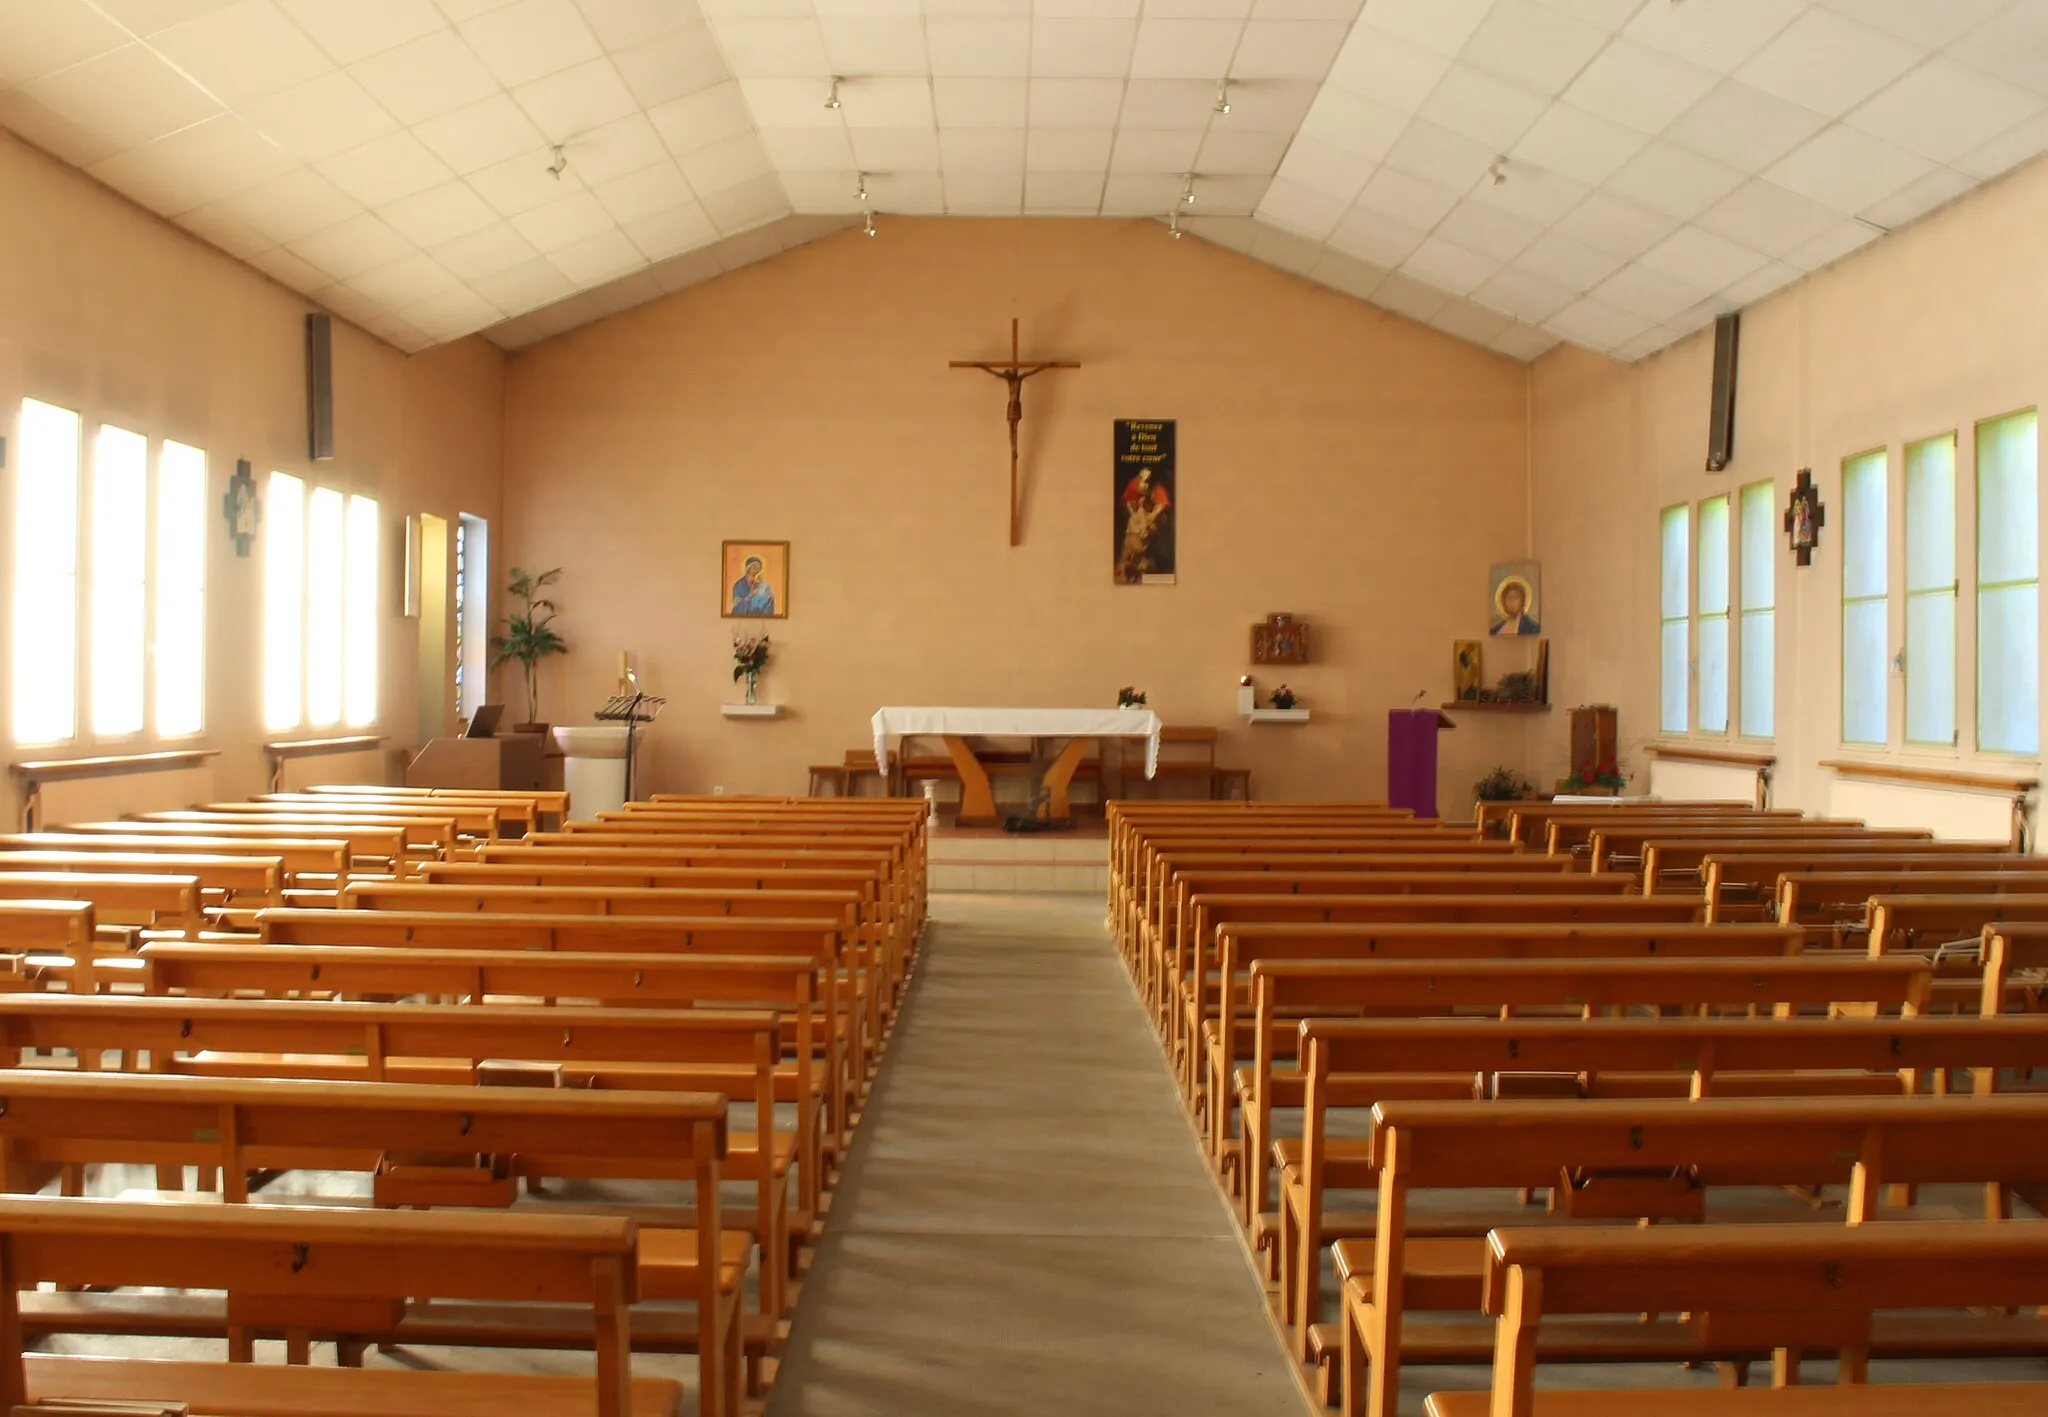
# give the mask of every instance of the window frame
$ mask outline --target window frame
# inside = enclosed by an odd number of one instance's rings
[[[1776,701],[1776,611],[1778,511],[1775,480],[1767,478],[1739,486],[1734,492],[1736,590],[1732,598],[1736,614],[1735,645],[1730,657],[1735,682],[1731,695],[1734,701],[1733,731],[1736,738],[1760,742],[1774,741]],[[1769,668],[1766,708],[1769,723],[1761,733],[1753,729],[1749,714],[1751,685],[1747,671],[1749,646],[1758,620],[1767,627],[1769,649],[1764,661]],[[1764,554],[1759,564],[1766,574],[1755,578],[1748,554],[1751,507],[1761,506]],[[1769,581],[1764,602],[1752,603],[1752,579]],[[1753,498],[1760,488],[1762,497]]]
[[[1729,738],[1734,682],[1734,661],[1738,648],[1734,639],[1733,605],[1736,582],[1734,573],[1733,502],[1725,491],[1701,499],[1694,508],[1694,529],[1691,645],[1693,665],[1692,737]],[[1720,726],[1707,726],[1705,651],[1708,625],[1720,625],[1722,644]],[[1708,540],[1708,509],[1717,505],[1720,510],[1720,610],[1708,610],[1708,578],[1710,563]]]
[[[1908,441],[1901,448],[1901,603],[1903,622],[1900,628],[1902,741],[1907,749],[1938,752],[1958,750],[1960,746],[1960,569],[1957,540],[1960,533],[1960,438],[1955,429]],[[1914,508],[1915,452],[1946,440],[1950,445],[1947,469],[1950,543],[1948,549],[1949,584],[1916,586],[1913,572],[1916,546]],[[1951,732],[1948,738],[1916,737],[1913,707],[1920,655],[1916,652],[1915,605],[1945,595],[1949,598],[1949,712]]]
[[[383,678],[382,500],[337,481],[316,483],[302,475],[273,468],[265,483],[266,520],[260,708],[265,731],[276,734],[354,732],[374,729],[381,723]],[[288,645],[293,659],[290,720],[275,712],[287,688],[273,657]],[[352,539],[358,531],[357,507],[369,506],[367,554],[360,561],[352,552]],[[333,547],[314,547],[315,512],[328,513],[337,539]],[[273,558],[285,546],[295,555],[297,574],[287,593]],[[295,484],[295,517],[288,517],[279,503],[280,478]],[[368,668],[373,684],[366,695],[351,694],[354,666]],[[315,642],[331,650],[331,662],[315,685]],[[354,597],[359,591],[368,595],[366,612]],[[371,707],[366,717],[356,712],[364,701]],[[287,600],[290,614],[280,618],[278,610]],[[363,628],[369,630],[366,646],[357,637]]]
[[[1884,444],[1845,456],[1840,463],[1843,532],[1838,585],[1840,609],[1837,626],[1839,659],[1838,726],[1839,741],[1846,749],[1889,750],[1893,742],[1893,719],[1890,683],[1892,660],[1887,654],[1879,681],[1883,687],[1882,736],[1876,739],[1858,739],[1849,737],[1849,619],[1851,606],[1876,604],[1884,606],[1884,644],[1888,650],[1892,643],[1891,606],[1891,557],[1893,552],[1890,444]],[[1882,572],[1882,590],[1853,595],[1848,591],[1852,541],[1850,481],[1852,467],[1877,458],[1877,482],[1883,497],[1879,520],[1882,527],[1881,552],[1875,559]]]
[[[2039,757],[2041,746],[2039,725],[2041,706],[2039,669],[2040,589],[2039,475],[2041,467],[2039,406],[2027,406],[1973,422],[1971,485],[1973,493],[1973,591],[1974,691],[1972,708],[1975,724],[1974,751],[2004,759]],[[2034,592],[2036,640],[2036,676],[2033,688],[2033,714],[2034,744],[2023,748],[1987,745],[1984,728],[1985,680],[1985,615],[1983,611],[1985,593],[2031,587]],[[1983,577],[1985,507],[1983,447],[1986,428],[2025,417],[2033,421],[2034,476],[2030,484],[2034,495],[2033,539],[2034,575],[2025,578],[1986,581]]]
[[[1694,640],[1691,626],[1693,581],[1693,540],[1695,533],[1693,503],[1686,501],[1660,508],[1658,520],[1659,558],[1659,732],[1671,736],[1690,736],[1694,720],[1693,697],[1695,676],[1693,670]],[[1684,679],[1681,695],[1683,723],[1675,727],[1666,719],[1664,711],[1671,698],[1665,676],[1670,667],[1665,654],[1665,641],[1674,625],[1682,627],[1685,634],[1684,650],[1678,660]],[[1678,577],[1685,603],[1681,611],[1673,615],[1664,595],[1672,574],[1666,558],[1674,545],[1680,547],[1688,563],[1679,570]],[[1669,530],[1673,517],[1684,518],[1684,532],[1674,543]]]

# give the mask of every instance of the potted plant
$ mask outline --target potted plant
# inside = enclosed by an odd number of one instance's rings
[[[1277,710],[1285,711],[1295,708],[1298,702],[1298,695],[1283,683],[1272,691],[1270,698],[1272,707]]]
[[[1522,801],[1532,789],[1532,785],[1506,766],[1498,766],[1475,784],[1475,795],[1479,801]]]
[[[1133,686],[1125,686],[1118,691],[1117,708],[1141,708],[1147,706],[1147,696],[1145,692]]]
[[[525,678],[527,722],[513,724],[514,732],[547,732],[547,725],[538,722],[537,693],[537,665],[544,657],[568,652],[566,642],[551,627],[557,608],[551,600],[539,597],[538,592],[556,581],[562,571],[559,567],[534,575],[515,566],[510,571],[509,592],[522,601],[523,610],[508,616],[506,633],[491,639],[490,667],[494,669],[511,661],[521,664]]]

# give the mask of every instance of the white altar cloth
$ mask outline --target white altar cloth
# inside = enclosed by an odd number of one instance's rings
[[[1052,738],[1143,738],[1146,743],[1146,778],[1151,778],[1156,770],[1162,724],[1157,714],[1146,708],[1113,709],[887,706],[878,710],[871,719],[877,764],[885,762],[890,737],[932,735]]]

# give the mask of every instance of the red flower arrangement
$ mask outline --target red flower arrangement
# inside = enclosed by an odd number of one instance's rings
[[[1598,763],[1589,760],[1573,770],[1562,785],[1562,792],[1577,793],[1597,788],[1618,792],[1626,786],[1626,779],[1613,760]]]

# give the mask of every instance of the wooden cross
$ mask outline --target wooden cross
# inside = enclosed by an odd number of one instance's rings
[[[1007,384],[1009,392],[1007,411],[1010,453],[1010,489],[1009,502],[1010,546],[1020,545],[1018,490],[1019,430],[1023,416],[1022,387],[1025,381],[1041,373],[1053,370],[1079,369],[1080,363],[1065,361],[1042,361],[1025,364],[1019,358],[1019,321],[1012,317],[1012,352],[1009,361],[950,361],[948,367],[978,369],[1001,379]]]
[[[1784,516],[1783,525],[1798,566],[1810,566],[1813,551],[1819,544],[1819,531],[1826,521],[1826,511],[1820,500],[1818,487],[1814,486],[1810,469],[1802,469],[1799,473]]]

